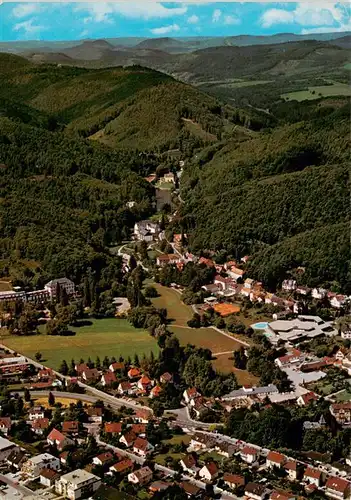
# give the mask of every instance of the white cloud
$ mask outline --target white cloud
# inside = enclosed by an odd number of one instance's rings
[[[222,13],[223,12],[219,9],[215,9],[213,12],[212,18],[212,22],[216,23],[217,22],[220,20]]]
[[[41,6],[37,3],[21,3],[23,4],[19,4],[15,7],[13,9],[11,13],[13,17],[18,18],[23,18],[40,11],[41,10]]]
[[[260,17],[260,23],[264,28],[268,28],[276,24],[298,24],[302,26],[317,26],[311,30],[324,30],[320,31],[303,30],[303,32],[316,32],[339,31],[347,30],[347,26],[349,23],[349,14],[342,4],[323,2],[314,3],[309,2],[305,3],[299,3],[294,10],[274,9],[269,9]]]
[[[187,19],[187,22],[190,24],[197,24],[199,21],[199,17],[197,15],[193,15],[191,16]]]
[[[79,38],[86,38],[88,36],[89,32],[86,28],[85,30],[84,30],[79,34]]]
[[[21,37],[23,38],[24,37],[28,39],[32,39],[36,37],[42,31],[46,29],[44,26],[34,24],[34,20],[33,19],[29,19],[29,20],[18,23],[14,25],[13,30],[14,31],[21,32]]]
[[[155,28],[150,30],[153,34],[159,35],[168,34],[170,33],[179,31],[180,29],[179,25],[175,24],[171,24],[173,25],[164,26],[159,28]]]
[[[347,23],[349,24],[343,24],[338,27],[337,28],[328,26],[326,27],[321,27],[306,29],[302,29],[301,34],[309,34],[320,33],[341,32],[346,32],[351,31],[351,22]]]
[[[148,2],[143,1],[129,2],[126,1],[122,2],[111,3],[100,2],[84,3],[76,7],[77,12],[83,10],[89,13],[89,17],[87,19],[97,22],[106,22],[111,21],[111,14],[119,14],[125,17],[133,19],[141,18],[146,20],[154,18],[164,19],[173,16],[184,15],[187,11],[187,6],[181,5],[178,7],[166,7],[160,3]]]
[[[234,16],[228,15],[224,17],[224,24],[227,25],[237,25],[241,24],[241,20]]]

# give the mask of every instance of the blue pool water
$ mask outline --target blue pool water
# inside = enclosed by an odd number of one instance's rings
[[[250,326],[254,329],[266,329],[268,325],[268,323],[266,322],[259,322],[261,323],[256,323]]]

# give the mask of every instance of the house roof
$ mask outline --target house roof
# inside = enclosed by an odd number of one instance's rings
[[[304,404],[309,404],[310,402],[318,400],[318,396],[313,392],[310,391],[310,392],[301,395],[302,401],[303,399]]]
[[[133,447],[140,450],[145,451],[147,451],[150,446],[150,444],[147,440],[140,437],[138,437],[135,441]]]
[[[67,439],[60,431],[55,428],[49,433],[47,439],[53,441],[63,442]]]
[[[89,407],[87,410],[88,415],[91,416],[102,416],[103,414],[103,409],[100,407]]]
[[[151,394],[155,396],[157,396],[164,390],[159,386],[158,385],[156,386],[151,390]]]
[[[297,462],[294,460],[289,460],[285,463],[284,468],[288,470],[292,470],[296,471],[297,469]]]
[[[271,494],[269,498],[271,499],[269,500],[288,500],[292,498],[294,498],[294,496],[292,493],[274,490]]]
[[[113,465],[111,468],[115,469],[116,472],[121,472],[125,470],[133,467],[133,461],[130,459],[125,459]]]
[[[144,375],[139,379],[138,384],[139,382],[143,385],[148,385],[152,382],[151,381],[148,376]]]
[[[197,463],[196,456],[193,454],[189,454],[182,458],[183,465],[184,464],[186,468],[191,468],[197,465]]]
[[[350,482],[344,479],[335,477],[329,477],[326,484],[326,488],[341,493],[345,493],[349,488],[350,490]]]
[[[223,480],[226,482],[240,486],[245,484],[245,479],[243,476],[234,474],[227,473],[225,472],[223,476]]]
[[[142,434],[146,432],[146,424],[136,423],[137,424],[132,424],[131,428],[132,432],[133,432],[138,435],[138,434]]]
[[[351,410],[351,402],[347,402],[343,403],[336,403],[332,405],[332,409],[333,411],[346,410]]]
[[[76,365],[76,370],[78,374],[80,374],[87,370],[89,370],[89,368],[87,364],[86,363],[83,363]]]
[[[79,422],[77,421],[64,421],[62,424],[62,432],[74,432],[78,431],[79,426]]]
[[[102,462],[103,464],[108,462],[112,460],[114,457],[114,455],[110,452],[105,452],[101,454],[100,454],[94,458],[96,458]]]
[[[152,491],[163,491],[170,487],[170,483],[169,483],[162,481],[156,481],[152,483],[149,488]]]
[[[16,465],[20,464],[23,459],[24,459],[26,455],[25,455],[24,451],[16,449],[9,454],[9,455],[6,460],[11,464],[15,464]]]
[[[120,433],[122,430],[122,423],[120,422],[107,422],[109,423],[105,423],[104,430],[107,433]]]
[[[150,411],[145,409],[138,409],[135,413],[135,417],[137,418],[141,418],[147,420],[145,419],[150,419],[152,415]]]
[[[258,451],[258,450],[252,447],[248,446],[243,446],[245,447],[241,450],[241,454],[248,455],[257,455]]]
[[[0,420],[0,427],[6,427],[8,429],[12,428],[11,427],[11,418],[9,417],[1,417]]]
[[[49,425],[49,419],[47,418],[40,418],[33,421],[32,421],[31,425],[32,429],[46,429]]]
[[[136,440],[136,436],[134,432],[130,431],[128,431],[120,438],[122,439],[123,437],[125,441],[129,443],[131,443],[135,441]]]
[[[132,378],[139,376],[140,374],[140,370],[138,368],[134,367],[132,369],[131,367],[129,371],[128,372],[128,376],[130,377],[134,377]]]
[[[144,478],[150,475],[152,475],[152,473],[151,469],[147,466],[146,466],[134,472],[135,475],[139,480]]]
[[[91,379],[89,380],[95,379],[99,377],[99,373],[97,369],[95,368],[89,369],[88,367],[88,369],[83,371],[82,375],[84,375],[86,379]]]
[[[277,463],[282,464],[282,463],[285,459],[284,455],[274,451],[270,451],[267,456],[267,460]]]
[[[48,468],[43,468],[40,472],[40,476],[41,476],[48,479],[53,479],[58,476],[57,470],[56,472],[55,470]]]
[[[189,495],[195,495],[195,496],[200,492],[200,488],[197,486],[189,482],[185,481],[181,482],[183,483],[180,483],[181,488]]]
[[[264,494],[265,490],[265,487],[261,484],[250,482],[252,483],[248,483],[245,488],[245,492],[252,493],[250,494],[255,494],[260,496]]]
[[[110,369],[111,368],[115,371],[119,370],[123,370],[125,366],[125,364],[121,362],[115,362],[110,365]]]
[[[114,372],[109,371],[104,373],[103,373],[102,377],[104,380],[106,384],[111,384],[117,381],[116,376]]]
[[[194,387],[190,388],[189,387],[186,391],[187,394],[189,398],[191,398],[195,397],[198,393],[197,389]]]
[[[160,378],[161,379],[167,382],[170,382],[173,378],[173,376],[168,372],[166,372],[162,374]]]
[[[320,479],[321,475],[321,471],[316,469],[312,469],[311,467],[307,467],[307,468],[304,473],[304,476],[309,477],[315,479]]]
[[[123,390],[128,390],[132,388],[131,383],[127,381],[124,381],[119,384],[119,388],[121,388]]]
[[[208,471],[209,471],[211,475],[214,475],[218,473],[218,470],[217,465],[213,462],[209,462],[203,467],[206,467]]]

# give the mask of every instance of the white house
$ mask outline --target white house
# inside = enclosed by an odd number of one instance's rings
[[[251,464],[255,462],[259,457],[260,455],[259,450],[250,446],[245,446],[241,451],[240,453],[241,459],[247,463]]]
[[[183,393],[183,397],[186,403],[187,404],[188,404],[197,397],[201,395],[200,394],[194,387],[192,388],[186,389]]]
[[[284,464],[284,468],[287,473],[289,480],[293,481],[297,480],[298,470],[297,463],[295,460],[291,459],[290,459]]]
[[[45,468],[40,471],[40,482],[43,486],[50,487],[54,485],[59,476],[58,472],[50,468]]]
[[[243,278],[245,271],[236,267],[232,266],[227,271],[228,276],[229,276],[235,280],[238,280],[239,278]]]
[[[45,411],[43,407],[39,406],[38,407],[34,407],[29,410],[29,415],[28,413],[29,419],[31,421],[38,419],[43,419],[45,416]]]
[[[266,464],[267,468],[271,468],[276,467],[281,468],[283,465],[285,461],[285,456],[275,451],[270,451],[267,456],[266,460]]]
[[[154,446],[145,439],[139,437],[134,441],[133,448],[133,452],[143,457],[145,457],[149,454],[154,450]]]
[[[151,481],[153,474],[150,468],[146,466],[147,467],[142,467],[142,468],[129,474],[128,475],[128,481],[134,484],[144,485]]]
[[[296,289],[297,285],[296,280],[288,279],[289,280],[284,280],[282,284],[282,289],[285,291],[293,291]]]
[[[184,472],[185,472],[194,476],[196,476],[196,475],[200,468],[197,465],[197,459],[195,454],[191,453],[180,460],[180,464]]]
[[[101,484],[101,478],[82,469],[78,469],[62,476],[55,484],[55,492],[71,500],[77,500],[83,497],[92,496],[99,488]]]
[[[313,288],[311,294],[314,299],[320,300],[326,297],[327,295],[327,290],[322,288]]]
[[[218,469],[215,463],[213,462],[209,462],[201,468],[199,472],[199,476],[206,481],[212,481],[217,478],[218,474]]]
[[[112,461],[114,459],[114,455],[110,452],[108,451],[98,455],[93,458],[93,463],[94,465],[103,466],[108,463]]]
[[[67,446],[73,445],[74,441],[67,436],[66,436],[56,429],[54,427],[47,437],[47,443],[53,446],[56,446],[58,450],[62,450]]]
[[[22,472],[23,472],[33,477],[38,477],[41,470],[45,468],[49,468],[55,471],[60,470],[60,459],[48,453],[45,453],[32,457],[22,464]]]
[[[159,224],[148,220],[144,220],[139,222],[135,223],[134,228],[134,237],[136,240],[150,242],[154,240],[158,235],[160,231]]]
[[[320,470],[314,469],[310,467],[307,467],[304,473],[303,478],[305,481],[318,487],[320,486],[321,482],[321,476],[322,474]]]

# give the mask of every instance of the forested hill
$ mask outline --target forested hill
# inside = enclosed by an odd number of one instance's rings
[[[243,142],[230,141],[205,150],[192,164],[188,165],[182,177],[182,197],[186,202],[183,208],[183,224],[191,236],[191,246],[194,251],[205,249],[224,250],[238,258],[249,253],[252,257],[249,266],[250,274],[260,280],[273,289],[291,271],[300,266],[307,268],[302,279],[311,285],[337,281],[343,290],[350,292],[348,223],[349,211],[349,102],[341,100],[336,109],[328,109],[328,116],[323,117],[311,114],[312,119],[259,133]]]
[[[118,67],[99,70],[94,70],[56,65],[35,65],[19,57],[8,54],[0,54],[1,81],[0,96],[0,110],[2,115],[36,125],[40,122],[48,119],[52,127],[64,129],[66,134],[98,141],[114,148],[167,149],[176,145],[180,136],[190,135],[183,120],[192,120],[196,125],[199,135],[211,134],[215,139],[220,137],[223,127],[222,108],[216,99],[188,85],[181,83],[162,73],[137,66],[126,68]]]

